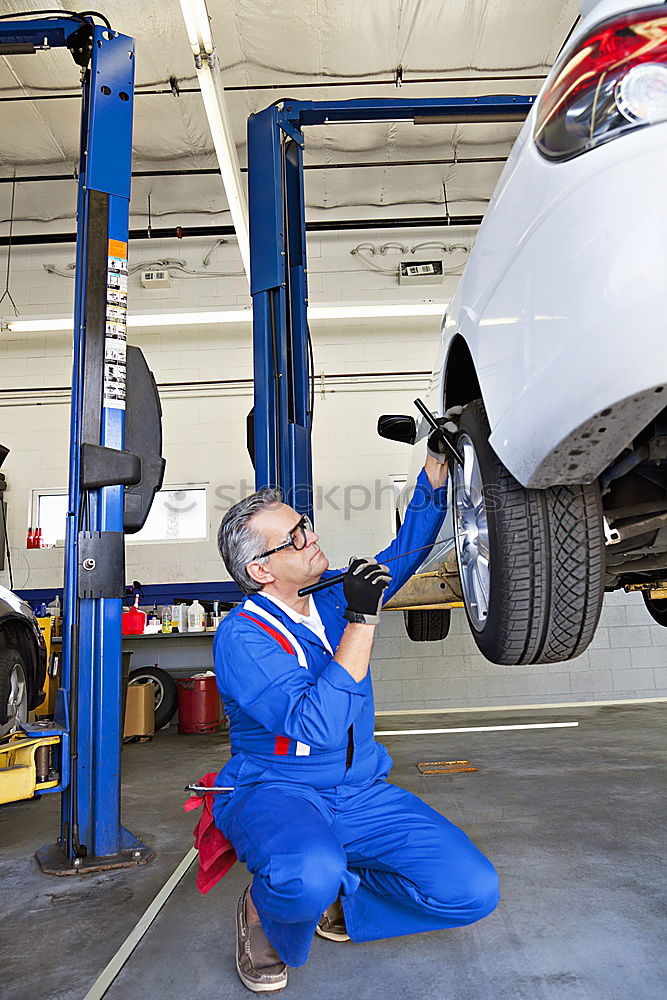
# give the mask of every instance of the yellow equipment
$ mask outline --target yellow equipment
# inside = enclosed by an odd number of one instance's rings
[[[45,699],[35,710],[35,717],[53,717],[55,709],[56,692],[59,686],[58,671],[52,671],[52,652],[53,618],[49,616],[37,618],[37,622],[46,644],[47,654],[47,671],[44,683]]]
[[[59,785],[59,776],[53,769],[53,748],[61,743],[61,738],[58,734],[50,737],[31,738],[18,731],[10,738],[9,742],[0,746],[0,804],[31,798],[38,791],[44,791]]]

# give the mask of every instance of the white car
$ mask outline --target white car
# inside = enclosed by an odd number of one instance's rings
[[[458,446],[466,461],[452,470],[453,537],[462,599],[478,649],[493,662],[510,665],[562,661],[582,653],[594,635],[605,589],[640,588],[655,620],[667,625],[667,170],[667,4],[628,6],[615,0],[584,4],[584,16],[549,75],[507,161],[454,298],[443,322],[440,348],[425,403],[434,414],[463,404]],[[383,436],[414,443],[411,474],[423,461],[427,425],[410,417],[380,418]],[[442,569],[448,548],[446,532],[442,544],[419,573]],[[445,616],[429,630],[436,639],[446,632]],[[420,638],[431,638],[423,612]]]

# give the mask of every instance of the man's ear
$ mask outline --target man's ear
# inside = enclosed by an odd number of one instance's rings
[[[254,561],[246,565],[246,570],[249,576],[255,581],[263,586],[269,583],[275,582],[275,578],[268,565]]]

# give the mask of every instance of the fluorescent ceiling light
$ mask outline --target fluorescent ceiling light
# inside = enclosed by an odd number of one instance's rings
[[[195,67],[211,135],[245,271],[250,284],[250,257],[248,212],[236,147],[229,117],[217,59],[214,50],[207,9],[205,0],[180,0],[185,27],[194,56]]]
[[[127,324],[128,328],[161,327],[184,325],[206,325],[211,324],[252,322],[252,310],[248,309],[182,313],[142,314],[128,315]]]
[[[71,332],[73,328],[73,320],[71,316],[58,319],[14,320],[6,322],[7,329],[12,333],[40,332],[61,331],[67,331]]]
[[[442,316],[447,306],[447,302],[362,305],[310,306],[308,310],[308,320],[345,319],[377,319],[397,317]],[[127,327],[132,328],[163,327],[176,326],[252,323],[252,309],[172,313],[142,314],[128,314]],[[70,316],[56,319],[41,319],[9,320],[6,328],[12,333],[72,331],[74,322]]]
[[[194,4],[202,46],[207,54],[213,53],[213,43],[208,13],[205,0],[190,0]]]
[[[248,212],[241,179],[239,162],[224,99],[221,88],[217,87],[208,61],[202,61],[201,66],[196,66],[197,74],[205,110],[232,219],[245,271],[250,283],[250,256]]]
[[[184,20],[189,42],[195,55],[199,54],[202,50],[209,54],[213,52],[213,46],[208,15],[205,0],[180,0]]]

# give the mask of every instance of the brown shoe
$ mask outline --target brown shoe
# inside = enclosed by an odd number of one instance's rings
[[[319,922],[316,929],[316,933],[320,936],[327,939],[340,942],[351,940],[347,932],[342,904],[339,898],[326,909]]]
[[[284,989],[287,984],[287,968],[271,945],[259,921],[249,925],[247,921],[246,898],[249,892],[249,885],[241,895],[237,907],[236,936],[237,943],[236,956],[236,965],[238,974],[243,984],[253,992],[270,992]]]

